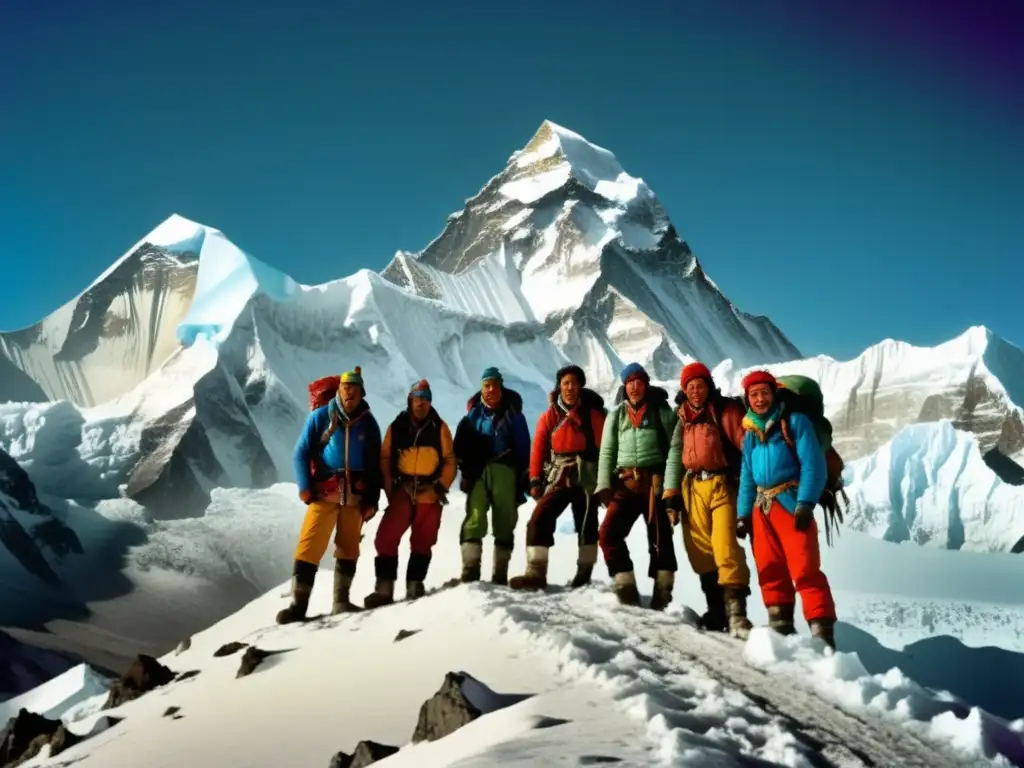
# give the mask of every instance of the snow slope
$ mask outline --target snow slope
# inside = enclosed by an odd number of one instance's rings
[[[767,318],[750,316],[737,310],[707,277],[687,245],[681,241],[659,201],[644,181],[626,173],[611,152],[550,121],[545,121],[531,141],[457,213],[451,216],[443,233],[419,254],[399,252],[382,274],[411,292],[504,322],[537,322],[549,329],[560,349],[591,372],[595,383],[608,384],[624,363],[636,358],[657,373],[677,369],[690,357],[700,357],[712,365],[730,357],[744,364],[790,359],[799,352]]]
[[[31,327],[0,334],[0,400],[26,401],[67,400],[83,406],[93,406],[119,396],[144,380],[180,348],[175,327],[188,314],[196,288],[198,256],[207,238],[224,238],[220,233],[173,215],[116,261],[88,289]]]
[[[327,765],[333,755],[366,738],[404,748],[379,765],[479,766],[617,763],[630,766],[731,765],[746,757],[778,765],[913,766],[1012,765],[1024,760],[1023,721],[1009,722],[946,694],[921,687],[896,668],[872,675],[853,652],[826,656],[806,638],[781,638],[758,628],[745,646],[728,638],[700,635],[678,608],[662,614],[618,607],[606,587],[523,596],[484,584],[458,587],[411,604],[280,628],[267,624],[288,585],[282,585],[192,639],[188,650],[161,659],[173,670],[199,672],[185,681],[172,683],[105,714],[125,720],[50,760],[44,753],[26,765],[58,765],[89,757],[107,766],[214,764],[221,766]],[[486,712],[482,718],[440,741],[408,745],[421,703],[434,693],[448,670],[470,674],[463,691]],[[215,658],[212,652],[234,640],[276,652],[249,677],[235,679],[240,655]],[[106,696],[100,695],[64,713],[73,732],[88,733]],[[313,611],[329,608],[329,593],[314,592]],[[399,630],[415,632],[396,642]]]

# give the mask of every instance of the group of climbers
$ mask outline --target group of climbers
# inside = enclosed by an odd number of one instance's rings
[[[366,401],[360,369],[311,384],[311,412],[294,451],[299,496],[308,506],[295,556],[292,603],[278,614],[279,624],[304,619],[319,563],[336,528],[334,613],[358,610],[349,597],[364,524],[375,516],[382,491],[387,505],[376,534],[375,589],[363,603],[368,609],[394,602],[400,539],[411,528],[405,597],[421,597],[448,492],[458,471],[467,501],[461,532],[462,582],[479,581],[488,520],[493,528],[492,582],[516,589],[545,589],[558,516],[571,506],[578,546],[577,568],[571,587],[589,584],[600,548],[620,603],[639,606],[640,596],[626,539],[637,520],[644,518],[653,586],[649,608],[661,611],[671,602],[677,565],[672,529],[680,524],[685,551],[708,602],[701,626],[745,638],[751,628],[746,609],[751,574],[739,538],[750,537],[760,588],[772,628],[786,635],[794,632],[794,609],[797,592],[812,634],[834,648],[835,605],[821,563],[814,507],[825,502],[839,459],[811,416],[790,404],[785,379],[757,370],[743,378],[743,397],[723,396],[706,365],[695,362],[684,367],[674,405],[637,362],[625,366],[614,406],[609,412],[602,397],[588,387],[584,370],[572,364],[561,369],[531,440],[520,394],[505,386],[500,370],[488,367],[454,434],[433,407],[430,385],[422,379],[409,390],[407,407],[388,428],[383,438]],[[528,495],[537,501],[526,529],[526,571],[508,579],[519,512]],[[599,506],[607,509],[599,525]]]

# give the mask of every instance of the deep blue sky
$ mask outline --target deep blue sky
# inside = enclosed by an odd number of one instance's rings
[[[252,254],[306,282],[320,282],[365,267],[381,269],[397,249],[420,250],[547,117],[614,151],[626,169],[649,182],[713,279],[743,310],[770,315],[804,352],[849,357],[886,336],[931,345],[982,323],[1019,345],[1024,342],[1024,24],[1017,0],[829,2],[805,0],[632,3],[579,0],[555,2],[335,2],[238,3],[13,0],[0,13],[0,329],[27,326],[72,297],[172,211],[216,227]]]

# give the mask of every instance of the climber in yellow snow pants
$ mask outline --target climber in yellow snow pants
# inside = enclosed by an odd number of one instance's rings
[[[363,514],[358,506],[343,506],[336,503],[321,501],[314,501],[307,505],[294,559],[315,565],[319,564],[326,552],[333,532],[335,545],[335,559],[342,561],[354,561],[358,560],[364,519]]]
[[[706,479],[690,475],[685,481],[683,491],[687,522],[683,527],[684,544],[689,561],[695,573],[701,576],[717,573],[719,587],[749,588],[750,572],[745,559],[745,553],[736,536],[736,523],[737,519],[735,497],[724,475],[714,475]]]

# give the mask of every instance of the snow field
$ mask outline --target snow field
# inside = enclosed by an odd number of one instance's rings
[[[105,766],[202,764],[243,765],[325,764],[337,749],[350,751],[361,738],[399,745],[407,743],[421,703],[435,691],[446,671],[464,670],[499,694],[536,694],[457,734],[459,738],[405,748],[392,764],[483,765],[516,764],[553,764],[559,759],[619,760],[628,765],[728,765],[742,754],[790,767],[820,765],[801,724],[710,674],[702,662],[742,677],[746,661],[768,671],[782,695],[813,696],[824,723],[840,730],[849,719],[837,706],[856,713],[857,722],[882,734],[868,746],[915,758],[905,764],[956,765],[961,758],[975,765],[1001,765],[993,742],[1024,755],[1019,735],[1003,723],[975,710],[965,721],[945,714],[954,707],[903,679],[896,670],[883,677],[867,675],[850,653],[823,658],[807,638],[778,638],[766,630],[755,632],[746,647],[729,639],[704,636],[687,627],[679,608],[664,614],[618,607],[611,593],[599,587],[537,595],[517,594],[485,583],[446,591],[417,602],[350,616],[317,618],[305,625],[275,627],[269,622],[288,592],[284,584],[194,638],[188,651],[161,658],[174,671],[199,670],[199,676],[162,688],[108,713],[126,721],[55,759],[97,756]],[[279,651],[247,679],[233,679],[239,656],[213,659],[214,649],[236,640]],[[91,729],[104,695],[70,713],[76,733]],[[919,740],[897,745],[878,714],[919,734]],[[317,591],[310,606],[314,614],[329,610],[329,590]],[[179,707],[180,720],[161,716],[168,706]],[[393,639],[402,630],[419,630],[399,643]]]

